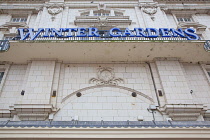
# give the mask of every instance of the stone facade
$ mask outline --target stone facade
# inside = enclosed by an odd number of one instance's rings
[[[119,57],[112,57],[118,61],[100,62],[94,62],[99,58],[88,59],[87,62],[77,62],[76,56],[73,62],[70,58],[60,59],[61,55],[52,59],[50,50],[53,47],[47,43],[43,48],[49,48],[49,53],[44,54],[41,49],[35,58],[23,51],[21,55],[27,56],[20,63],[16,63],[14,59],[19,59],[18,56],[12,60],[0,54],[0,71],[4,72],[0,86],[0,121],[12,120],[15,121],[30,120],[34,121],[38,120],[69,121],[75,120],[84,121],[153,121],[151,120],[162,121],[170,120],[177,121],[202,121],[210,119],[210,78],[208,73],[210,70],[210,55],[203,49],[202,53],[206,55],[202,60],[187,61],[190,54],[180,58],[178,53],[176,58],[169,55],[159,57],[153,56],[152,61],[145,61],[149,55],[146,57],[139,56],[138,52],[134,55],[138,56],[138,61],[119,61]],[[88,27],[93,26],[102,30],[114,27],[125,28],[133,28],[138,27],[145,28],[149,27],[158,28],[181,28],[194,27],[201,38],[201,42],[210,39],[210,27],[209,2],[202,2],[195,0],[184,5],[179,1],[171,1],[149,0],[149,2],[133,0],[128,2],[122,1],[75,1],[61,0],[55,1],[51,0],[35,2],[30,0],[22,2],[5,0],[7,1],[0,1],[0,37],[3,41],[7,37],[15,37],[18,28],[75,28],[79,26]],[[13,18],[21,19],[26,18],[26,22],[12,22]],[[32,52],[36,49],[33,45],[40,43],[31,42]],[[110,52],[104,51],[100,58],[109,54]],[[177,21],[186,18],[190,22],[183,22]],[[3,53],[9,53],[16,45],[12,45],[9,51]],[[80,52],[75,51],[75,53],[83,53],[82,48]],[[108,14],[99,16],[96,14]],[[25,45],[18,47],[30,47]],[[120,53],[120,49],[114,50]],[[128,53],[128,57],[134,57]],[[45,58],[41,58],[42,52]],[[115,24],[111,21],[117,20]],[[187,44],[191,46],[192,41]],[[196,53],[198,47],[193,51]],[[14,44],[19,42],[11,41]],[[110,46],[115,43],[110,42]],[[58,42],[57,47],[61,47]],[[141,41],[138,46],[141,47]]]
[[[127,121],[125,120],[136,121],[141,115],[145,121],[150,121],[154,119],[148,109],[150,105],[154,105],[158,106],[158,102],[153,84],[150,70],[148,64],[144,63],[138,64],[65,64],[57,63],[54,61],[33,61],[27,65],[22,65],[10,64],[10,68],[5,78],[2,82],[3,86],[1,90],[1,98],[2,120],[11,119],[16,115],[20,114],[25,109],[27,111],[33,108],[32,105],[36,108],[37,112],[46,110],[45,106],[53,105],[48,113],[54,116],[53,120],[71,121],[75,119],[75,117],[82,121],[98,121],[102,120],[107,121]],[[158,96],[160,104],[159,109],[155,111],[155,120],[163,121],[168,117],[167,110],[168,105],[176,105],[178,114],[185,112],[184,110],[189,106],[192,109],[186,109],[193,113],[197,113],[196,117],[192,120],[203,120],[199,116],[204,114],[208,110],[210,99],[209,94],[209,82],[200,64],[193,64],[181,63],[178,61],[161,61],[159,60],[152,64],[152,70],[157,88],[163,92],[163,96]],[[90,83],[89,80],[94,77],[97,77],[98,71],[101,67],[106,68],[108,67],[113,69],[115,76],[123,79],[123,83],[116,85],[109,84],[99,85],[95,83]],[[75,96],[79,91],[83,95],[80,97]],[[133,92],[137,93],[137,97],[132,97]],[[29,116],[23,120],[31,120],[30,116]],[[24,95],[20,95],[22,90],[25,91]],[[53,96],[53,91],[56,91],[56,97]],[[17,111],[18,105],[22,111]],[[11,118],[5,116],[7,113]],[[167,113],[165,115],[161,114],[165,112]],[[181,108],[183,111],[179,112]],[[186,117],[182,117],[181,120],[185,118]],[[175,108],[173,107],[173,113]]]

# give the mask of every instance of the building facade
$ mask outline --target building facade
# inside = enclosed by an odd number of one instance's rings
[[[210,139],[210,133],[210,35],[210,0],[132,0],[128,1],[120,0],[115,1],[103,0],[90,1],[82,0],[78,1],[74,0],[0,0],[0,37],[1,41],[0,70],[0,139],[25,139],[29,138],[40,139],[52,139],[56,138],[67,139],[109,138],[114,139],[121,138],[146,139]]]

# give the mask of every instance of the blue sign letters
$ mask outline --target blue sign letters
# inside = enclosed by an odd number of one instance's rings
[[[200,37],[196,34],[194,29],[192,28],[188,28],[184,30],[180,29],[168,28],[158,28],[160,29],[152,28],[145,28],[147,29],[141,28],[134,28],[134,30],[131,30],[127,28],[124,30],[119,29],[121,28],[113,28],[108,31],[108,36],[113,37],[143,37],[148,38],[167,37],[179,37],[186,38],[189,40],[199,40]],[[20,28],[18,29],[21,40],[25,40],[28,38],[31,40],[35,40],[38,36],[43,38],[50,37],[60,37],[58,38],[67,37],[100,37],[100,35],[98,29],[93,27],[94,28],[61,28],[57,30],[58,29],[52,28],[40,28],[36,31],[35,32],[33,28]]]

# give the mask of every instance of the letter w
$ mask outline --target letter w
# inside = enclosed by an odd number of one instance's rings
[[[34,29],[32,28],[25,29],[21,28],[18,29],[19,33],[19,34],[21,38],[20,40],[24,40],[29,37],[30,37],[30,40],[34,40],[43,30],[44,32],[44,28],[39,28],[37,32],[34,34]],[[25,34],[23,33],[26,32],[25,30],[29,31]]]

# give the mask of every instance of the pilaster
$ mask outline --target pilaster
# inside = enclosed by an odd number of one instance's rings
[[[185,76],[185,72],[183,68],[182,69],[182,65],[177,58],[169,58],[161,59],[161,58],[156,60],[156,64],[161,82],[164,91],[164,95],[166,100],[166,104],[162,107],[161,106],[160,111],[164,112],[173,120],[178,121],[182,120],[191,121],[196,121],[201,114],[202,116],[207,109],[203,104],[198,104],[194,101],[188,85],[187,80]]]
[[[49,104],[50,102],[50,98],[51,94],[52,84],[55,66],[55,61],[32,61],[30,69],[28,76],[27,82],[23,99],[23,104],[31,104],[29,103],[36,104]]]
[[[166,98],[166,102],[170,104],[185,104],[189,103],[189,104],[193,103],[193,99],[188,86],[187,81],[184,75],[183,68],[182,70],[181,65],[178,60],[156,60],[156,64],[163,88]]]

